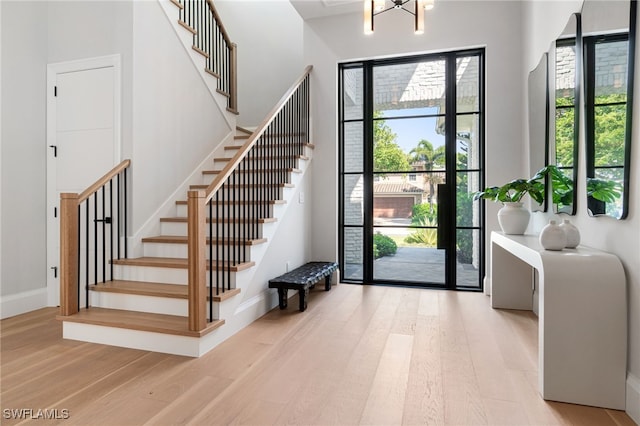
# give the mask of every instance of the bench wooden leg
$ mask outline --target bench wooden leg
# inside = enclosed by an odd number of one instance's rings
[[[280,309],[285,309],[287,308],[288,300],[287,293],[288,295],[288,290],[285,288],[278,288],[279,301],[279,305]]]
[[[309,293],[309,289],[310,288],[306,287],[299,290],[299,308],[300,312],[302,312],[306,310],[307,306],[307,297]]]
[[[330,291],[331,289],[331,284],[332,274],[331,274],[327,276],[325,280],[325,291]]]

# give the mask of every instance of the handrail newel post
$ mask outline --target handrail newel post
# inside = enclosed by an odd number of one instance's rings
[[[75,193],[60,193],[60,315],[65,316],[69,316],[79,312],[78,293],[78,273],[79,257],[78,236],[79,214],[78,208],[79,202],[79,194]]]
[[[231,43],[230,50],[230,91],[229,106],[232,110],[236,111],[238,110],[237,95],[237,76],[238,72],[237,63],[237,43]]]
[[[188,291],[189,329],[192,331],[200,331],[206,328],[206,258],[205,254],[206,246],[206,216],[205,216],[206,204],[205,191],[199,190],[197,191],[188,191],[188,269]]]

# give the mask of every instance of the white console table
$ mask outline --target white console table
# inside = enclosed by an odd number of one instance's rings
[[[543,399],[624,410],[625,406],[626,359],[627,353],[627,319],[626,280],[622,265],[616,255],[581,246],[560,251],[548,251],[541,248],[537,235],[507,235],[492,231],[491,238],[491,295],[493,308],[532,310],[533,304],[532,267],[538,271],[539,319],[539,362],[538,366],[539,390]]]

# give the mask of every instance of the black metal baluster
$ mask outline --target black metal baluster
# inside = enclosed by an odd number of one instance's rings
[[[213,200],[210,200],[208,204],[208,217],[209,239],[209,257],[208,261],[209,271],[208,270],[209,278],[209,314],[210,322],[213,322],[213,269],[212,265],[213,259],[213,245],[214,241],[213,228]]]
[[[126,168],[123,172],[124,199],[124,215],[123,213],[124,219],[124,230],[123,234],[124,244],[124,257],[128,259],[128,254],[127,227],[128,218],[127,213],[127,170]]]
[[[105,191],[106,189],[104,184],[102,187],[102,235],[102,283],[106,282],[106,258],[105,260],[106,252],[106,237],[105,239],[106,231],[106,225],[105,220],[106,222],[105,214],[106,210],[105,209],[106,196]]]
[[[90,198],[87,198],[86,203],[86,213],[85,224],[86,222],[85,230],[86,234],[85,235],[85,279],[85,289],[89,283],[90,267],[89,269],[90,261],[89,256],[90,234],[89,217],[90,219]],[[85,307],[88,308],[88,302]]]
[[[99,268],[97,259],[98,253],[98,226],[97,217],[98,213],[97,204],[98,203],[97,196],[97,192],[93,193],[94,209],[94,233],[93,237],[94,247],[94,257],[93,261],[94,271],[94,284],[98,282],[98,270]]]
[[[114,277],[113,270],[114,266],[113,265],[114,246],[113,241],[114,226],[113,221],[114,216],[113,211],[113,177],[109,182],[109,213],[112,220],[110,228],[110,245],[109,243],[110,249],[110,280],[113,281],[113,275]]]
[[[120,239],[121,231],[121,206],[120,199],[121,201],[120,182],[120,174],[118,174],[116,178],[116,182],[117,194],[116,198],[117,206],[117,258],[120,259],[121,257]]]
[[[77,209],[78,218],[77,229],[78,233],[77,238],[77,245],[78,249],[77,254],[77,297],[78,309],[80,308],[81,282],[81,249],[80,251],[81,243],[81,204],[78,204]]]

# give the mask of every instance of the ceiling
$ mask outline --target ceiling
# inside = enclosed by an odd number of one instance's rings
[[[289,0],[294,7],[304,20],[348,13],[362,12],[363,8],[362,0]]]

